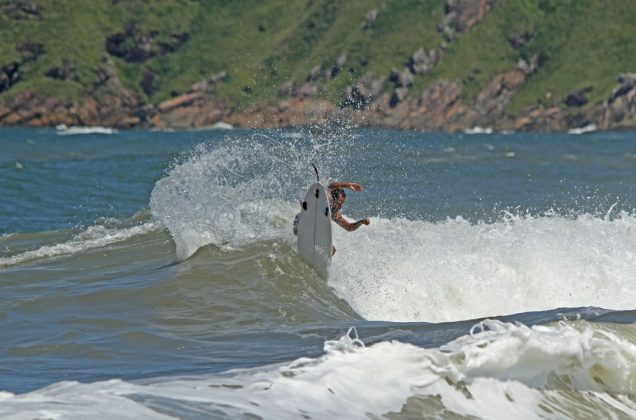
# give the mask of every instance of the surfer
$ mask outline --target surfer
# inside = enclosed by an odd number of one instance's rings
[[[344,190],[346,187],[357,192],[362,192],[363,188],[360,184],[351,182],[334,182],[336,181],[330,183],[328,187],[330,208],[331,210],[331,219],[344,229],[350,232],[358,229],[362,225],[369,225],[370,221],[366,218],[360,220],[352,223],[348,222],[340,213],[341,210],[346,200],[346,194]]]
[[[348,222],[340,213],[341,210],[346,200],[346,194],[344,190],[346,187],[357,192],[362,192],[363,188],[360,184],[351,182],[340,182],[332,181],[328,187],[328,194],[332,220],[344,229],[350,232],[357,230],[362,225],[369,225],[371,221],[367,218],[365,218],[352,223]],[[332,248],[332,255],[335,255],[336,251],[335,245]]]

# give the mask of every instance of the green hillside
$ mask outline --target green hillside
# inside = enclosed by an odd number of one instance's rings
[[[492,10],[469,30],[456,32],[452,40],[445,39],[440,27],[445,11],[445,0],[351,0],[339,2],[328,0],[150,0],[0,0],[0,67],[7,69],[13,63],[20,63],[20,80],[2,85],[0,72],[0,102],[29,89],[47,97],[81,101],[81,96],[98,84],[102,60],[107,57],[114,61],[121,84],[137,95],[143,103],[156,103],[186,91],[192,84],[222,71],[228,72],[215,94],[218,98],[227,99],[240,109],[259,103],[275,101],[281,84],[291,80],[300,87],[314,67],[320,65],[323,73],[333,68],[341,55],[346,54],[345,66],[322,82],[317,96],[338,104],[344,99],[346,87],[363,78],[387,77],[392,68],[402,69],[417,48],[436,49],[444,44],[445,56],[428,74],[416,76],[408,95],[416,95],[436,80],[445,79],[461,83],[463,100],[471,100],[497,73],[514,68],[519,59],[530,60],[536,56],[540,62],[538,69],[512,98],[507,112],[514,114],[530,106],[559,104],[569,92],[589,87],[589,106],[606,99],[615,85],[617,73],[636,71],[636,2],[621,0],[494,0]],[[525,33],[524,45],[513,47],[511,38]],[[377,10],[377,18],[365,28],[367,13]]]

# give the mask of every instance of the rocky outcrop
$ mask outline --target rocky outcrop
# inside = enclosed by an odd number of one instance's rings
[[[636,73],[626,73],[618,76],[618,84],[608,99],[603,105],[600,111],[599,128],[604,130],[611,129],[636,129]]]
[[[208,78],[193,84],[185,93],[163,101],[156,105],[148,105],[135,110],[134,115],[140,119],[140,125],[162,128],[188,128],[208,126],[220,121],[230,113],[231,109],[229,102],[216,100],[213,95],[217,87],[227,76],[227,72],[223,71]]]
[[[526,79],[525,74],[518,70],[510,70],[495,77],[478,95],[473,105],[477,116],[472,125],[487,126],[491,126],[497,122],[504,114],[506,108],[515,92],[522,86]]]
[[[446,80],[439,80],[432,85],[426,88],[412,107],[410,113],[405,121],[402,125],[408,127],[423,130],[438,131],[443,130],[449,120],[456,117],[458,109],[457,106],[462,89],[460,84]]]

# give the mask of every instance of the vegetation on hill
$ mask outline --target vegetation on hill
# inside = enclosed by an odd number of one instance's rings
[[[460,99],[470,104],[497,75],[524,65],[536,65],[506,105],[506,112],[512,116],[534,106],[562,106],[567,95],[579,91],[586,97],[581,109],[592,107],[609,97],[620,73],[636,71],[636,2],[620,0],[357,0],[337,2],[329,0],[54,0],[0,0],[0,102],[7,101],[20,93],[30,91],[64,101],[81,103],[87,95],[101,96],[105,60],[112,62],[121,85],[139,99],[139,104],[156,104],[186,92],[193,84],[225,71],[223,82],[213,91],[216,99],[229,101],[238,111],[279,100],[280,87],[286,84],[297,89],[310,80],[319,86],[311,96],[341,105],[348,96],[347,88],[362,80],[389,79],[392,69],[403,70],[417,49],[439,52],[440,57],[428,71],[415,75],[406,95],[416,97],[438,80],[448,80],[462,86]],[[462,22],[449,20],[449,9],[461,14],[462,8],[477,7],[488,11],[464,28]],[[391,93],[392,87],[385,82],[383,92]]]

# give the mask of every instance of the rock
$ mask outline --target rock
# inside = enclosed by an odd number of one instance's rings
[[[287,97],[292,96],[296,94],[295,84],[292,80],[288,80],[281,85],[278,90],[278,96],[281,97]]]
[[[432,49],[427,51],[423,48],[419,48],[409,59],[407,65],[411,72],[416,75],[422,75],[426,73],[435,66],[438,60],[438,54],[436,50]]]
[[[617,79],[618,83],[609,98],[602,106],[599,112],[599,128],[604,130],[611,129],[636,129],[636,74],[632,73],[625,73],[619,75]]]
[[[147,96],[151,96],[156,90],[156,82],[158,78],[158,74],[151,69],[147,69],[144,73],[140,82],[140,86],[144,92]]]
[[[316,81],[320,76],[321,71],[322,67],[319,63],[311,69],[305,81],[308,82]]]
[[[494,7],[496,0],[446,0],[445,7],[445,19],[442,25],[443,28],[449,28],[461,32],[465,32],[478,22]]]
[[[207,79],[198,82],[193,84],[189,89],[187,93],[198,92],[212,92],[216,87],[220,83],[224,80],[227,74],[224,70],[221,72],[216,74]]]
[[[309,96],[313,96],[317,94],[318,92],[318,87],[314,84],[310,83],[306,83],[299,89],[298,94],[300,96],[305,96],[305,97]]]
[[[213,75],[210,79],[211,82],[216,83],[220,83],[223,81],[224,81],[227,76],[227,72],[224,70],[220,72]]]
[[[336,62],[336,66],[340,68],[344,67],[347,61],[347,52],[343,52],[338,58]]]
[[[372,29],[377,19],[378,15],[378,11],[377,9],[373,9],[368,12],[366,16],[365,21],[363,24],[363,29],[365,30]]]
[[[74,62],[64,59],[62,67],[53,67],[48,70],[45,74],[46,76],[56,80],[66,80],[68,79],[77,81],[79,79],[76,72],[76,65]]]
[[[564,113],[562,109],[555,107],[546,108],[542,107],[538,107],[536,108],[531,108],[521,113],[511,124],[510,129],[517,131],[564,131],[568,129],[567,120],[567,114]]]
[[[332,68],[328,78],[326,79],[332,78],[339,74],[342,69],[346,63],[347,61],[347,52],[343,52],[337,59],[336,63]]]
[[[439,80],[432,85],[426,88],[422,93],[417,104],[418,112],[427,114],[431,116],[436,116],[441,114],[457,101],[462,91],[462,86],[463,85],[446,80]]]
[[[404,87],[399,87],[394,90],[394,92],[392,96],[391,95],[390,105],[393,109],[395,107],[406,98],[408,92],[408,88]]]
[[[567,106],[574,107],[580,107],[585,105],[589,102],[585,95],[591,91],[593,87],[589,86],[582,89],[572,92],[565,97],[564,102]]]
[[[522,85],[525,81],[526,77],[524,73],[518,70],[510,70],[496,76],[478,95],[473,105],[474,109],[480,117],[480,120],[476,122],[476,125],[485,126],[491,126],[504,114],[505,108],[509,102],[512,96]]]
[[[384,85],[384,79],[380,78],[371,81],[364,79],[353,85],[346,88],[347,96],[342,106],[351,106],[356,109],[363,109],[381,92]]]
[[[407,69],[400,71],[396,69],[392,69],[389,78],[390,81],[394,83],[396,87],[408,87],[412,85],[413,81],[413,74]]]
[[[611,103],[619,97],[623,96],[631,90],[636,86],[636,73],[623,73],[625,74],[620,74],[617,78],[619,85],[614,89],[612,94],[608,100],[609,103]]]
[[[172,109],[189,105],[195,101],[203,96],[201,92],[193,92],[187,94],[181,95],[164,101],[160,103],[157,107],[158,111],[164,112],[172,110]]]
[[[0,69],[0,93],[7,90],[18,82],[22,78],[23,72],[18,62],[13,62],[8,64],[1,66]]]
[[[618,82],[619,83],[623,86],[634,87],[636,84],[636,73],[622,73],[624,74],[619,74],[617,78]]]
[[[531,41],[534,37],[534,33],[526,31],[521,32],[511,35],[508,39],[509,43],[514,49],[518,49],[522,47]]]

